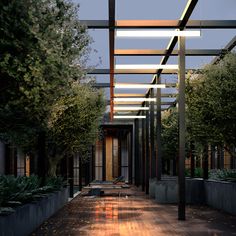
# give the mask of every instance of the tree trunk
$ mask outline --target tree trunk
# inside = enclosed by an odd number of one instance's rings
[[[38,151],[37,149],[38,157],[38,176],[41,177],[43,182],[45,181],[45,178],[48,171],[47,171],[46,154],[46,150],[45,145],[46,141],[45,132],[43,131],[41,131],[38,136]]]
[[[194,143],[192,140],[190,143],[190,155],[191,165],[190,172],[191,178],[194,178],[195,172],[195,161],[194,150],[195,146],[194,148]]]
[[[68,157],[69,165],[69,179],[70,193],[70,197],[73,198],[74,192],[74,158],[72,155]]]
[[[208,144],[206,144],[204,145],[203,154],[203,179],[208,179]]]

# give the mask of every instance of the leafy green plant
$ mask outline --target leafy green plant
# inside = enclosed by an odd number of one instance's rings
[[[209,171],[209,178],[211,179],[218,180],[235,181],[236,181],[236,169],[221,169],[223,170],[218,169],[214,169]]]
[[[236,146],[236,128],[235,124],[236,110],[236,82],[235,77],[236,69],[236,53],[234,52],[228,54],[216,64],[206,66],[199,75],[193,74],[186,80],[186,108],[187,118],[186,122],[188,134],[191,138],[191,140],[202,145],[211,144],[219,144],[224,145],[224,147],[232,157],[235,157],[235,153],[232,148]]]
[[[0,214],[4,214],[8,212],[11,212],[14,208],[18,206],[41,198],[47,194],[60,189],[65,186],[65,182],[62,177],[51,177],[46,179],[44,187],[41,184],[42,182],[40,178],[36,176],[32,176],[28,177],[22,176],[18,177],[1,175],[0,178]]]
[[[60,188],[66,186],[67,182],[62,178],[64,177],[47,177],[46,180],[46,186],[52,187],[53,189],[57,190],[62,189]]]
[[[203,169],[198,167],[199,168],[195,168],[194,173],[194,177],[198,178],[202,178],[203,176]],[[190,170],[191,169],[185,169],[185,176],[190,177],[191,174],[189,173],[191,173]]]

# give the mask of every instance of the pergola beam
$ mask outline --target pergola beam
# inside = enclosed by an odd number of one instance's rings
[[[114,74],[155,74],[156,72],[156,70],[154,69],[114,69]],[[87,74],[110,74],[110,69],[93,69],[95,70],[88,71]],[[171,70],[167,69],[169,70],[164,70],[163,69],[162,74],[177,74],[177,70]],[[193,69],[187,69],[190,70],[195,70]]]
[[[101,88],[106,88],[110,87],[110,83],[96,83],[92,86],[94,87]],[[176,83],[166,83],[165,86],[166,84],[166,88],[175,88],[176,87]],[[115,97],[115,95],[112,96]],[[144,95],[143,96],[144,98]]]
[[[114,97],[143,97],[143,98],[145,97],[144,94],[130,93],[121,93],[117,94],[114,94]],[[166,98],[175,98],[177,95],[178,94],[168,93],[163,94],[165,93],[161,94],[161,97]]]
[[[117,105],[131,105],[129,106],[136,105],[140,105],[141,107],[142,103],[141,101],[114,101],[114,104]],[[164,106],[174,106],[172,105],[176,104],[176,100],[174,101],[169,102],[165,101],[161,101],[161,105]],[[110,100],[107,100],[106,103],[108,105],[110,105]],[[154,103],[154,107],[156,108],[156,103]],[[136,112],[138,111],[133,111]]]
[[[226,52],[231,52],[229,51],[233,50],[236,45],[236,36],[234,36],[230,42],[226,45],[224,49]],[[211,64],[215,64],[216,63],[221,59],[223,58],[225,54],[221,54],[217,57],[215,57],[211,63]]]
[[[159,28],[164,29],[162,28],[174,29],[179,28],[185,22],[184,19],[182,20],[119,20],[115,21],[115,23],[114,28],[119,29],[129,28],[138,29],[150,29]],[[186,25],[185,27],[189,29],[200,29],[198,28],[205,29],[232,29],[236,28],[236,20],[189,20]],[[107,20],[80,20],[81,24],[86,26],[89,29],[109,29],[109,21]]]
[[[178,50],[174,50],[170,53],[169,54],[168,50],[155,50],[143,49],[145,50],[139,49],[116,49],[114,55],[117,56],[166,56],[178,56]],[[218,55],[226,52],[226,50],[216,49],[188,49],[190,50],[186,50],[186,56],[216,56]]]

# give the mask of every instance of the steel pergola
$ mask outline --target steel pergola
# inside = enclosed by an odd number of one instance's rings
[[[110,83],[96,83],[95,86],[99,88],[110,87],[110,100],[107,101],[107,105],[110,105],[110,121],[113,121],[114,111],[114,104],[119,105],[137,105],[150,107],[150,111],[143,111],[141,110],[133,112],[130,114],[142,115],[146,115],[146,119],[141,122],[142,130],[142,135],[146,137],[146,140],[150,140],[151,154],[151,170],[150,177],[155,177],[155,170],[157,179],[161,181],[161,111],[178,104],[179,116],[179,174],[178,178],[179,186],[179,206],[178,216],[180,220],[185,220],[185,178],[184,174],[185,146],[185,97],[184,93],[185,87],[185,75],[190,69],[186,70],[185,65],[185,56],[215,56],[215,59],[210,63],[215,63],[229,51],[230,51],[236,46],[236,36],[226,45],[224,49],[185,49],[185,41],[184,37],[172,37],[165,49],[157,49],[153,50],[147,49],[115,49],[115,31],[118,29],[177,29],[181,31],[187,29],[236,29],[236,20],[190,20],[190,17],[197,4],[198,0],[189,0],[179,20],[115,20],[115,0],[109,0],[109,20],[81,20],[81,24],[86,25],[88,29],[109,29],[109,54],[110,68],[100,69],[94,69],[87,74],[108,74],[110,77]],[[114,76],[121,74],[141,74],[145,75],[152,74],[153,77],[149,84],[161,84],[161,75],[178,75],[178,99],[171,102],[163,102],[160,98],[176,98],[177,94],[169,92],[167,93],[161,93],[161,89],[147,89],[145,93],[114,93]],[[122,57],[124,56],[132,57],[141,56],[163,56],[159,65],[166,65],[170,57],[178,57],[179,70],[151,69],[115,69],[115,57]],[[114,102],[114,98],[123,98],[121,97],[138,98],[156,98],[156,104],[145,102]],[[149,170],[150,164],[147,159],[146,165],[146,193],[148,193]],[[145,155],[149,157],[149,141],[143,144],[146,152]],[[176,87],[176,83],[166,83],[166,86],[170,88]],[[135,129],[138,133],[139,124],[137,118],[135,121]],[[154,132],[156,133],[156,154],[155,151]],[[156,130],[154,131],[154,124],[156,119]],[[174,49],[178,43],[178,50]],[[164,104],[168,108],[163,108]]]

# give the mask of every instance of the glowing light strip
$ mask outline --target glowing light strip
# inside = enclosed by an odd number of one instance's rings
[[[118,107],[114,106],[114,110],[117,111],[125,111],[136,110],[134,111],[139,110],[149,110],[149,107],[136,107],[128,106],[124,107],[126,106],[122,107],[123,106]]]
[[[119,64],[121,65],[117,64],[119,65],[115,65],[115,69],[172,69],[170,70],[176,69],[176,70],[178,69],[178,65],[176,64],[170,65],[166,65],[150,64]]]
[[[131,84],[123,83],[125,84],[119,83],[121,84],[115,84],[114,87],[117,88],[128,88],[132,89],[141,88],[166,88],[166,85],[164,84]]]
[[[119,37],[143,37],[147,38],[164,37],[182,36],[185,37],[199,37],[201,36],[201,32],[199,30],[193,31],[187,31],[171,30],[173,31],[168,30],[164,31],[158,30],[131,30],[133,31],[127,30],[116,30],[116,36]]]
[[[122,115],[118,116],[115,115],[113,118],[116,119],[144,119],[147,117],[145,116],[120,116]]]
[[[114,101],[117,102],[125,102],[134,101],[135,103],[135,101],[139,102],[148,101],[153,102],[154,101],[155,103],[156,99],[157,98],[114,98]]]

